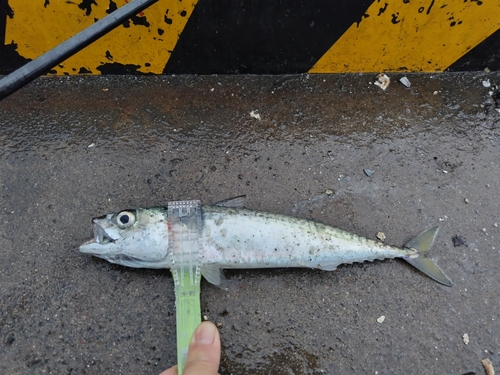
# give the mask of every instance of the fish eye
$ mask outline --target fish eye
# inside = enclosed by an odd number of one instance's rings
[[[119,213],[118,213],[115,219],[116,224],[122,229],[127,228],[131,226],[135,223],[135,214],[129,211],[123,211]]]

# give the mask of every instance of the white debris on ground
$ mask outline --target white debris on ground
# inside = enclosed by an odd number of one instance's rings
[[[466,332],[463,336],[463,341],[465,345],[468,345],[469,341],[469,337],[467,333]]]
[[[384,322],[386,317],[384,315],[380,316],[378,319],[377,317],[377,322],[381,324],[382,323]]]
[[[405,76],[401,78],[400,77],[399,82],[402,84],[406,87],[409,88],[411,87],[411,83],[407,77]]]
[[[364,172],[366,176],[371,177],[374,175],[375,171],[367,169],[363,169]]]
[[[378,86],[383,90],[385,91],[388,87],[390,83],[390,79],[386,74],[382,73],[381,73],[377,75],[374,84]]]
[[[261,117],[259,113],[258,114],[258,110],[253,110],[249,113],[250,115],[250,117],[254,118],[260,121],[261,119]]]
[[[383,242],[386,238],[386,235],[382,232],[378,232],[376,235],[376,236],[379,240]]]
[[[485,371],[486,375],[494,375],[495,373],[493,365],[490,359],[483,359],[481,362]]]
[[[482,85],[487,88],[488,88],[492,85],[491,84],[489,79],[486,79],[482,81]]]

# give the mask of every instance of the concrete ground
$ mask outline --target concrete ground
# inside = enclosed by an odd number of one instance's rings
[[[413,85],[408,89],[398,82],[401,75],[391,74],[392,82],[386,92],[372,84],[375,75],[66,77],[39,79],[0,103],[0,374],[157,374],[176,362],[174,292],[170,271],[130,269],[79,253],[78,246],[92,236],[90,218],[127,208],[163,205],[169,200],[200,198],[205,205],[246,193],[248,208],[314,219],[372,239],[380,232],[386,233],[386,243],[400,246],[423,230],[438,224],[441,229],[430,255],[454,282],[452,287],[442,286],[399,260],[347,265],[332,272],[303,269],[236,270],[224,272],[229,281],[225,291],[203,281],[201,303],[204,316],[220,325],[223,347],[220,374],[485,374],[480,360],[488,358],[500,372],[500,199],[500,94],[494,86],[484,87],[483,81],[500,84],[500,73],[407,75]],[[454,247],[453,236],[460,236],[464,244]],[[260,120],[250,116],[251,110],[260,115]],[[363,169],[375,171],[369,178]]]

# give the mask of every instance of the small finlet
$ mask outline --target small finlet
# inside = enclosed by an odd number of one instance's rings
[[[216,206],[228,207],[237,208],[244,208],[246,203],[246,195],[243,195],[239,196],[223,200],[214,204]]]

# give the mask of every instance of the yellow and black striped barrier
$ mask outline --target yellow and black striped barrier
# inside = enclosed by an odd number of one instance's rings
[[[50,73],[61,75],[84,74],[156,74],[191,73],[198,74],[229,73],[278,74],[293,73],[400,72],[432,72],[450,70],[500,70],[500,0],[238,0],[160,0],[150,7],[54,68]],[[0,74],[6,74],[46,52],[131,0],[0,0]]]

